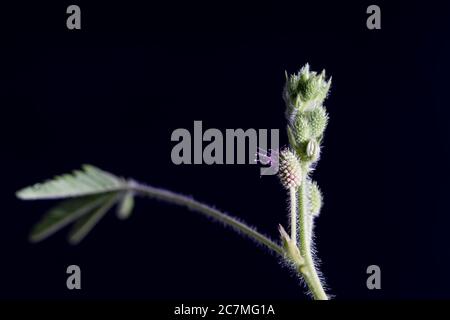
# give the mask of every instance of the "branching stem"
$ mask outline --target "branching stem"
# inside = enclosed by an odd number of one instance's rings
[[[191,210],[196,211],[204,215],[224,224],[245,235],[279,255],[284,257],[284,249],[266,236],[260,233],[253,228],[231,216],[198,201],[190,197],[167,190],[146,185],[141,184],[130,180],[129,185],[130,189],[136,193],[177,205],[183,206]],[[323,288],[319,277],[315,268],[311,253],[311,249],[307,231],[308,226],[307,215],[308,205],[306,191],[306,174],[303,173],[301,185],[298,190],[298,197],[295,188],[290,189],[291,213],[291,239],[297,239],[297,198],[298,200],[298,218],[300,230],[299,239],[300,252],[304,259],[304,263],[299,267],[299,271],[303,276],[314,298],[318,300],[327,300],[328,298]]]
[[[304,259],[304,264],[300,266],[298,271],[302,274],[309,289],[316,300],[329,300],[324,290],[313,261],[311,250],[311,242],[309,238],[308,221],[308,211],[307,182],[307,176],[308,168],[306,164],[302,171],[302,181],[300,187],[298,188],[299,226],[300,229],[299,244],[300,253]]]

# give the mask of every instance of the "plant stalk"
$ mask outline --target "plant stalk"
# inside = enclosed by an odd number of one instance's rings
[[[324,290],[313,261],[311,250],[311,242],[309,237],[308,222],[308,209],[309,207],[307,193],[307,178],[308,166],[304,164],[302,172],[302,181],[300,186],[298,189],[298,194],[299,230],[299,247],[301,255],[304,259],[304,264],[298,267],[298,271],[302,274],[309,289],[315,300],[329,300]]]
[[[293,243],[297,243],[297,222],[298,224],[297,217],[297,195],[296,188],[292,186],[289,190],[290,196],[290,214],[291,234],[291,239],[295,242]]]
[[[129,181],[129,187],[132,191],[149,197],[158,199],[166,202],[175,204],[186,207],[191,210],[196,211],[216,221],[220,222],[245,235],[252,239],[256,242],[266,247],[271,251],[281,256],[284,256],[284,249],[266,236],[260,233],[253,228],[240,221],[235,218],[216,209],[187,196],[167,190],[146,185],[141,184],[134,181]]]

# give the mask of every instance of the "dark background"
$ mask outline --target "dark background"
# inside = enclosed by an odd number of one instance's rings
[[[122,223],[110,213],[79,246],[68,245],[62,232],[37,246],[26,241],[30,229],[52,202],[21,202],[13,194],[20,188],[89,163],[118,174],[191,195],[239,217],[276,239],[278,223],[286,224],[286,196],[275,176],[259,177],[259,167],[248,165],[174,165],[170,160],[172,131],[180,127],[193,131],[193,120],[202,120],[204,128],[280,128],[280,145],[287,144],[282,96],[285,69],[292,74],[308,61],[314,71],[325,68],[334,81],[326,104],[331,118],[326,134],[322,158],[314,176],[324,193],[325,205],[316,226],[316,245],[330,293],[341,299],[449,298],[450,275],[448,182],[450,157],[448,93],[450,5],[435,1],[369,2],[297,1],[293,3],[275,2],[233,5],[216,2],[192,4],[149,4],[76,1],[55,3],[20,3],[2,10],[3,57],[1,99],[2,120],[1,133],[2,163],[0,245],[0,298],[54,298],[213,299],[297,300],[306,298],[295,276],[272,256],[242,237],[185,209],[139,198],[132,218]],[[82,31],[67,31],[65,10],[69,4],[81,5]],[[82,291],[66,290],[66,266],[76,264],[82,268]],[[373,263],[382,267],[382,290],[369,291],[366,287],[366,268]],[[366,29],[366,7],[373,3],[381,6],[382,30]]]

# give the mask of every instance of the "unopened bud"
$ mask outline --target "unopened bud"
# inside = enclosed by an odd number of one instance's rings
[[[309,117],[310,131],[312,137],[317,138],[318,138],[323,135],[323,134],[328,123],[328,115],[323,106],[319,106],[313,110],[309,113]]]
[[[313,71],[310,71],[308,63],[296,74],[290,75],[287,80],[284,92],[284,98],[289,108],[295,108],[301,111],[311,110],[322,103],[326,97],[331,84],[331,80],[327,81],[325,79],[325,71],[319,74]]]
[[[298,114],[295,119],[294,124],[293,131],[297,145],[303,143],[307,141],[311,138],[311,126],[308,119],[307,115],[303,114]]]
[[[318,158],[320,154],[320,147],[316,140],[312,139],[308,142],[306,149],[306,155],[310,161],[316,161]]]
[[[322,195],[320,190],[317,184],[313,181],[309,181],[308,183],[309,187],[309,195],[308,193],[310,204],[310,213],[314,216],[318,216],[320,212],[322,205]]]

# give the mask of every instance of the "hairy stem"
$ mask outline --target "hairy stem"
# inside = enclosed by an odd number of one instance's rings
[[[305,165],[302,171],[302,181],[298,191],[299,221],[300,234],[299,241],[300,252],[304,260],[304,264],[299,267],[299,271],[303,276],[307,285],[315,300],[329,300],[324,290],[313,261],[311,250],[311,242],[309,237],[308,208],[309,210],[307,194],[307,175],[308,169],[306,165]]]
[[[281,256],[284,255],[283,250],[280,246],[264,235],[260,233],[251,227],[233,217],[226,214],[218,210],[189,197],[167,190],[146,185],[141,184],[134,181],[130,181],[129,184],[130,189],[139,194],[140,194],[167,202],[183,206],[191,210],[196,211],[219,222],[221,222],[225,225],[230,227],[236,231],[245,235],[274,252]]]
[[[293,187],[289,189],[290,199],[290,211],[291,235],[291,239],[295,242],[293,243],[297,243],[297,203],[296,188]]]

